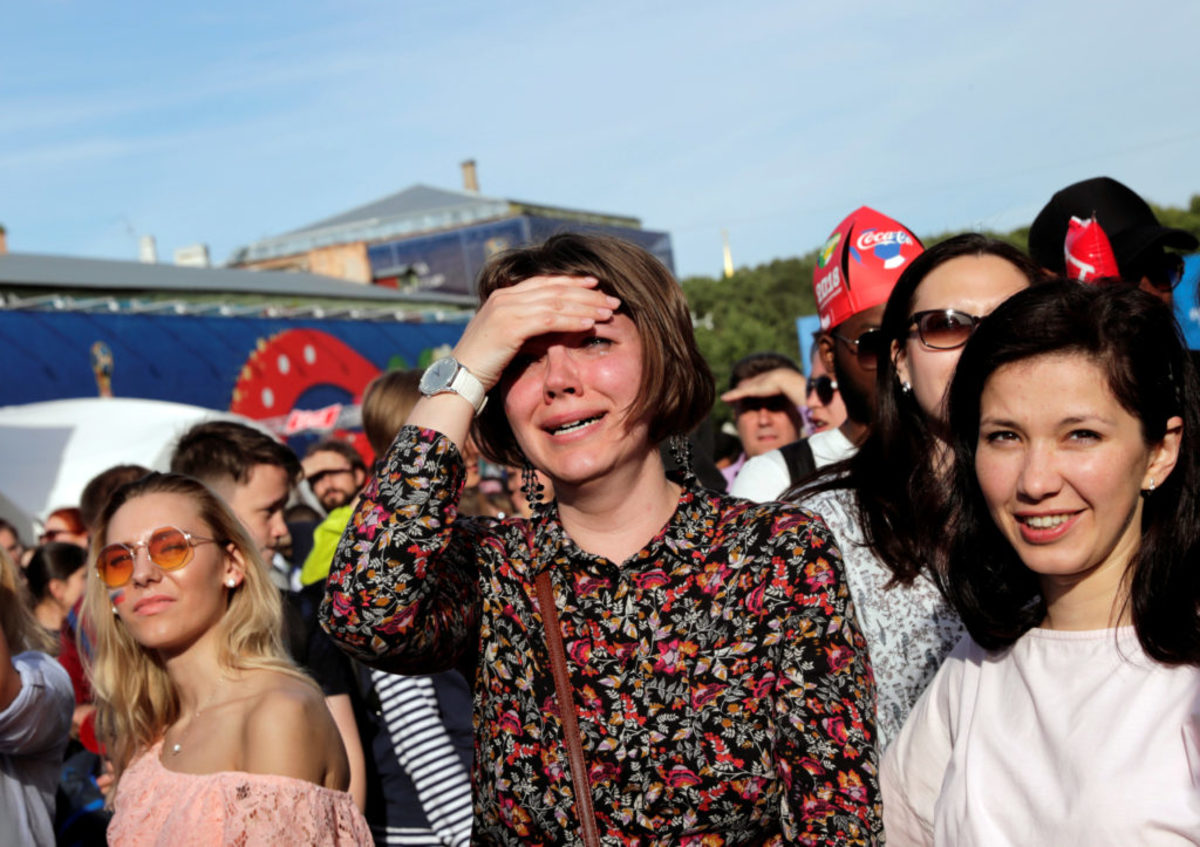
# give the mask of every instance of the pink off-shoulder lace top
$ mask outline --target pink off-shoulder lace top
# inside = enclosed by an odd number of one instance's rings
[[[348,793],[328,789],[304,780],[289,777],[229,771],[198,775],[170,771],[160,763],[161,740],[133,761],[120,780],[114,803],[115,812],[108,829],[108,842],[115,847],[179,847],[183,845],[228,845],[273,847],[280,844],[359,845],[373,845],[369,827]]]

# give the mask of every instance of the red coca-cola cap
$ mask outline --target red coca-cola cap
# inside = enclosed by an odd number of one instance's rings
[[[891,218],[864,205],[846,217],[832,233],[819,253],[813,281],[815,298],[822,330],[828,330],[856,314],[886,301],[904,268],[924,250],[922,243],[908,228]]]

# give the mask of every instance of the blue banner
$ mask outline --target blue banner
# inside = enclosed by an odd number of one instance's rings
[[[0,406],[79,397],[112,396],[165,400],[242,413],[254,418],[283,417],[294,411],[353,403],[375,374],[396,367],[418,368],[429,361],[435,348],[456,343],[463,325],[371,321],[63,312],[0,311]]]

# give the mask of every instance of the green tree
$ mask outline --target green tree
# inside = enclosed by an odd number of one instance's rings
[[[1191,196],[1188,208],[1184,209],[1176,207],[1164,207],[1151,203],[1151,207],[1159,221],[1166,226],[1183,229],[1200,239],[1200,194],[1195,194]]]
[[[733,364],[742,357],[759,351],[776,351],[797,359],[799,349],[794,320],[797,316],[815,313],[815,306],[811,282],[816,259],[816,250],[800,258],[780,259],[752,268],[739,269],[730,278],[692,277],[683,280],[682,284],[695,320],[698,345],[713,371],[719,391],[724,389]],[[713,412],[719,421],[729,420],[729,408],[718,401]]]

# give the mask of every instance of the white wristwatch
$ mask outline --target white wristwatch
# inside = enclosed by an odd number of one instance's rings
[[[446,357],[433,362],[423,373],[418,388],[424,396],[432,396],[447,392],[459,394],[472,405],[477,416],[483,409],[487,399],[486,392],[481,382],[464,366],[452,357]]]

